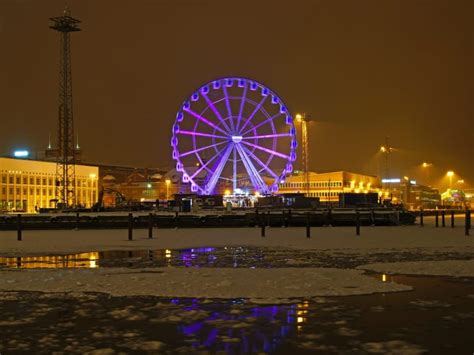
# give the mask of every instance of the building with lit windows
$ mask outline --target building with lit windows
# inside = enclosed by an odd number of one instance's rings
[[[55,185],[56,163],[52,162],[26,159],[6,158],[0,157],[0,212],[27,212],[31,213],[37,211],[41,208],[51,208],[55,207],[56,189]],[[97,201],[98,178],[99,174],[98,167],[93,166],[75,165],[76,181],[76,202],[78,206],[85,207],[90,207]]]
[[[339,200],[339,194],[347,192],[363,193],[374,192],[381,194],[382,188],[380,180],[375,176],[361,174],[343,171],[319,173],[312,172],[308,172],[308,179],[305,173],[301,172],[296,172],[279,185],[279,193],[303,193],[308,197],[319,197],[321,202],[326,202],[337,203]]]

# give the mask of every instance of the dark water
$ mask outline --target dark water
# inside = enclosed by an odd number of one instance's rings
[[[272,249],[251,247],[237,247],[215,248],[208,247],[206,248],[196,248],[172,250],[167,249],[149,250],[90,252],[77,254],[16,257],[0,257],[0,267],[25,268],[84,268],[107,267],[155,267],[174,266],[197,267],[256,267],[260,268],[275,267],[322,267],[353,268],[359,265],[377,262],[413,261],[442,260],[469,260],[473,254],[466,254],[450,252],[425,252],[421,249],[415,249],[411,251],[383,252],[375,252],[368,254],[351,253],[347,251],[342,253],[311,250]]]
[[[111,297],[103,294],[91,293],[77,296],[65,294],[45,294],[33,292],[4,292],[0,294],[0,352],[6,354],[17,351],[44,353],[59,351],[84,353],[99,349],[104,353],[109,349],[118,352],[131,352],[196,353],[200,351],[215,353],[221,351],[232,354],[249,353],[362,353],[374,352],[403,354],[416,353],[427,350],[431,353],[449,354],[462,353],[471,354],[474,348],[474,280],[432,277],[393,276],[393,281],[414,286],[414,291],[363,296],[316,298],[283,305],[256,305],[242,299],[227,300],[179,299],[152,297]],[[392,281],[390,276],[385,276],[387,283]]]

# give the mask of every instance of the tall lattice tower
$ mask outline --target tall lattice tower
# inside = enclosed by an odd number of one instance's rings
[[[54,17],[49,19],[53,22],[50,28],[60,33],[60,72],[59,82],[58,133],[57,148],[47,150],[50,157],[56,157],[57,164],[56,173],[56,191],[57,207],[75,207],[76,203],[76,199],[75,163],[81,151],[75,146],[74,140],[73,106],[72,85],[71,54],[70,33],[80,31],[79,25],[80,21],[71,17],[68,8],[66,7],[61,17]]]

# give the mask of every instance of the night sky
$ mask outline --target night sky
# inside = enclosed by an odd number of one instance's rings
[[[381,159],[378,150],[387,135],[396,149],[391,158],[392,175],[409,174],[416,177],[416,166],[425,161],[434,163],[433,175],[442,174],[451,169],[468,182],[474,180],[473,148],[474,38],[474,0],[285,0],[232,1],[216,0],[149,0],[125,1],[69,0],[71,15],[82,20],[82,32],[72,34],[73,85],[75,124],[87,161],[138,166],[172,167],[170,152],[171,127],[182,101],[203,83],[222,76],[244,76],[260,81],[279,93],[293,114],[305,111],[317,120],[310,126],[311,168],[317,171],[346,170],[378,174]],[[0,0],[0,153],[4,154],[16,147],[27,147],[33,150],[45,149],[50,131],[55,141],[57,121],[59,37],[49,26],[49,17],[61,15],[65,1],[47,0]]]

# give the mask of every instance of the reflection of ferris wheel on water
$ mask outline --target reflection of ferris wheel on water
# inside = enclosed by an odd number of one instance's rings
[[[287,174],[292,172],[292,163],[296,158],[295,152],[297,145],[293,120],[286,107],[278,96],[268,88],[253,80],[235,77],[229,77],[210,82],[202,86],[185,101],[177,115],[176,121],[173,126],[172,147],[177,170],[183,174],[183,182],[191,184],[191,191],[203,194],[213,194],[218,186],[224,186],[232,188],[234,192],[249,189],[266,195],[277,191],[278,183],[282,182]]]

